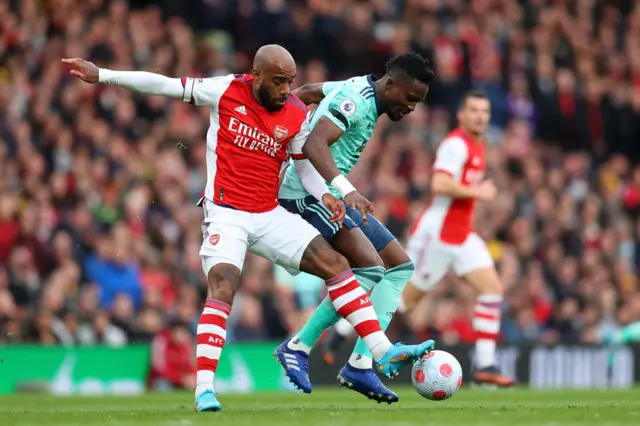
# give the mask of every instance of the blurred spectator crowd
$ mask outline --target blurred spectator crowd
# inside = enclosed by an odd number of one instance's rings
[[[159,97],[142,97],[112,86],[88,85],[72,78],[59,59],[80,56],[110,69],[152,71],[171,76],[210,76],[249,71],[252,54],[260,44],[280,43],[291,51],[298,63],[297,85],[374,72],[380,74],[388,57],[412,49],[430,58],[438,77],[424,105],[398,124],[382,119],[351,179],[375,203],[378,216],[404,243],[408,229],[426,203],[434,150],[454,124],[459,95],[472,86],[484,89],[492,100],[493,114],[488,143],[488,174],[501,189],[496,201],[479,206],[477,227],[489,244],[507,288],[503,326],[504,342],[597,342],[604,331],[640,319],[637,269],[640,264],[640,117],[640,10],[633,1],[459,0],[262,0],[106,1],[102,0],[12,0],[0,2],[0,343],[78,344],[148,342],[169,324],[183,324],[194,331],[206,291],[199,255],[202,212],[195,205],[204,185],[204,136],[209,123],[209,111]],[[230,322],[229,341],[280,339],[295,330],[322,296],[322,287],[308,279],[291,280],[262,259],[249,257]],[[473,293],[448,276],[410,318],[397,318],[394,332],[438,333],[442,343],[471,342]]]

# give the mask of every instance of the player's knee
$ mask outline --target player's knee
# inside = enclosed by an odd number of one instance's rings
[[[343,226],[334,237],[331,246],[338,252],[346,257],[349,263],[352,268],[361,268],[384,267],[384,263],[380,256],[373,245],[360,228],[348,228]]]
[[[475,270],[462,277],[474,288],[475,288],[478,294],[503,294],[504,288],[501,280],[494,267],[484,267]]]
[[[323,275],[317,275],[326,280],[330,279],[351,268],[346,258],[334,250],[332,249],[319,252],[317,258],[316,267]]]
[[[479,294],[504,294],[504,287],[500,279],[492,279],[481,283],[479,287]]]
[[[337,252],[321,237],[316,237],[309,245],[305,251],[300,266],[301,270],[326,280],[330,279],[339,274],[349,269],[349,264],[346,258]]]
[[[364,251],[350,254],[344,253],[347,258],[349,262],[353,267],[364,268],[380,268],[384,269],[384,263],[377,253],[375,249],[371,251]]]
[[[504,287],[501,280],[494,268],[488,268],[485,270],[480,272],[478,279],[476,280],[478,289],[480,294],[503,294],[504,290]]]
[[[240,271],[234,265],[220,264],[211,268],[208,275],[208,295],[212,298],[223,302],[232,305],[235,293],[239,285],[240,277]]]

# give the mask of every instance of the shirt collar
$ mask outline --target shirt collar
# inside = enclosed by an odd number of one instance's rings
[[[368,82],[373,89],[375,102],[378,115],[379,116],[383,114],[380,103],[378,97],[376,87],[374,83],[379,79],[371,74],[370,74],[365,77],[366,78]]]

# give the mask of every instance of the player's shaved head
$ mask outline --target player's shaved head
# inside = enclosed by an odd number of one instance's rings
[[[278,110],[283,108],[291,91],[291,85],[296,75],[296,67],[294,59],[288,51],[280,45],[263,45],[256,53],[254,57],[252,73],[254,77],[254,82],[253,86],[254,94],[261,104],[266,108],[270,110]]]
[[[295,68],[295,62],[291,54],[286,49],[279,45],[272,44],[270,45],[266,45],[259,48],[254,57],[253,68],[264,71],[265,67],[273,66],[281,68]]]

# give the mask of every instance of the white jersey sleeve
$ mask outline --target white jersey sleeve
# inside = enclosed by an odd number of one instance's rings
[[[178,98],[182,96],[184,91],[179,78],[171,78],[158,74],[141,71],[116,71],[103,68],[99,68],[99,82],[103,84],[117,85],[131,90],[146,94],[155,95],[160,95],[169,97]]]
[[[434,172],[444,172],[458,179],[462,174],[468,155],[468,150],[464,141],[458,137],[451,137],[444,140],[438,148],[433,168],[434,168]]]
[[[296,135],[292,138],[289,144],[289,152],[292,159],[301,159],[306,158],[302,152],[302,149],[307,139],[310,134],[310,124],[309,119],[313,112],[308,112],[305,120],[302,124],[300,129]]]
[[[232,74],[226,76],[203,78],[182,77],[181,82],[183,89],[182,98],[184,102],[197,105],[206,105],[212,107],[216,107],[219,100],[224,92],[229,86],[230,82],[234,79],[234,75]]]
[[[151,95],[159,95],[176,98],[181,98],[185,102],[198,105],[206,105],[215,107],[222,94],[234,78],[233,74],[221,77],[203,78],[192,78],[188,77],[178,78],[171,78],[159,74],[141,71],[116,71],[100,68],[99,73],[99,83],[117,85],[128,89]]]
[[[309,118],[312,113],[308,113],[307,118],[303,123],[300,130],[291,141],[289,147],[289,151],[298,175],[305,189],[319,201],[322,202],[322,196],[330,191],[325,181],[315,168],[302,152],[302,149],[310,133],[310,129]]]

